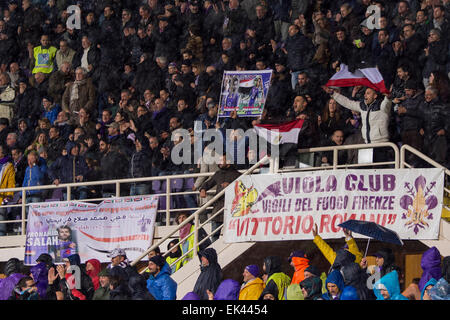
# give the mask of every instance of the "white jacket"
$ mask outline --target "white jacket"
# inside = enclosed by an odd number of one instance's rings
[[[363,139],[367,143],[389,142],[389,133],[388,128],[392,101],[385,96],[382,102],[378,99],[368,106],[366,105],[364,101],[358,101],[352,100],[334,91],[332,98],[339,104],[346,108],[360,113],[361,115],[362,126],[361,130]]]

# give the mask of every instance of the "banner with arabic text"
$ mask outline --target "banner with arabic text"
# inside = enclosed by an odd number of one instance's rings
[[[154,196],[142,196],[138,197],[113,198],[103,201],[99,205],[75,201],[55,202],[32,204],[29,209],[26,238],[26,243],[24,263],[28,265],[34,265],[40,254],[47,253],[53,257],[55,263],[59,263],[72,254],[79,254],[82,262],[95,258],[105,263],[112,260],[106,256],[115,248],[121,248],[126,250],[127,258],[133,260],[143,253],[151,244],[153,239],[154,225],[157,211],[158,197]]]

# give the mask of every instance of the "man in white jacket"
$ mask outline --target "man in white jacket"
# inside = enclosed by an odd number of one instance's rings
[[[333,89],[325,86],[322,88],[339,104],[346,108],[361,113],[361,118],[362,126],[361,130],[363,138],[366,144],[374,143],[389,142],[389,130],[388,130],[391,111],[392,102],[388,97],[388,95],[383,93],[384,97],[383,99],[380,93],[371,88],[367,88],[365,92],[363,101],[358,101],[352,100],[340,94]],[[374,161],[387,161],[384,148],[378,148],[374,150]]]

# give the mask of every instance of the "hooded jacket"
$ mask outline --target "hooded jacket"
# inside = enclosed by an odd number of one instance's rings
[[[342,275],[339,270],[334,269],[328,276],[326,280],[326,286],[330,283],[334,284],[338,287],[339,291],[338,295],[335,299],[331,296],[330,295],[328,291],[324,294],[323,293],[322,297],[324,300],[340,300],[340,297],[345,287],[344,280]]]
[[[258,299],[261,295],[261,294],[264,289],[264,282],[259,277],[252,280],[247,281],[247,282],[242,284],[239,294],[239,300],[258,300]]]
[[[439,250],[434,246],[429,249],[423,253],[421,261],[421,267],[423,271],[422,276],[419,282],[419,289],[421,292],[425,288],[425,284],[432,278],[436,279],[440,279],[442,275],[441,270],[441,256]]]
[[[422,290],[421,291],[421,300],[423,300],[424,292],[425,294],[425,289],[430,285],[435,286],[437,282],[437,280],[433,278],[432,278],[426,283],[425,284]]]
[[[300,288],[304,288],[306,290],[307,294],[307,296],[303,299],[306,300],[323,300],[322,295],[322,281],[319,277],[313,276],[315,277],[310,277],[300,282]]]
[[[0,279],[0,300],[8,300],[12,292],[17,284],[25,275],[24,275],[20,273],[13,273],[6,278],[4,279]]]
[[[171,269],[169,265],[166,262],[158,274],[155,276],[151,274],[147,282],[147,288],[151,295],[157,300],[176,300],[177,283],[170,277]]]
[[[87,275],[91,278],[92,282],[93,282],[94,290],[96,290],[100,287],[98,274],[101,270],[101,264],[99,260],[95,259],[91,259],[87,261],[86,262],[86,266],[88,262],[89,263],[93,266],[94,269],[92,270],[86,271]]]
[[[291,283],[294,284],[298,284],[301,282],[305,279],[304,272],[307,267],[308,269],[309,263],[309,259],[305,258],[298,257],[294,257],[293,256],[292,261],[294,265],[295,271],[293,275]]]
[[[207,248],[204,250],[199,252],[198,255],[200,262],[203,255],[208,261],[210,265],[206,266],[200,266],[201,272],[195,284],[193,292],[199,296],[201,300],[208,300],[208,296],[206,292],[207,289],[214,293],[215,293],[218,287],[222,280],[223,275],[222,270],[217,260],[217,254],[214,248]]]
[[[266,281],[266,285],[265,289],[266,289],[270,292],[275,292],[275,287],[278,294],[278,300],[285,300],[285,292],[291,283],[291,278],[281,271],[281,259],[277,256],[269,256],[264,259],[264,263],[266,272],[268,276]],[[264,294],[264,290],[260,298],[261,300]]]
[[[384,286],[388,292],[390,297],[388,300],[409,300],[401,294],[397,271],[394,270],[384,276],[374,284],[374,292],[378,300],[385,300],[380,292],[380,287]]]
[[[225,280],[221,282],[214,295],[214,300],[238,300],[240,288],[240,284],[236,281],[232,279],[225,279]]]

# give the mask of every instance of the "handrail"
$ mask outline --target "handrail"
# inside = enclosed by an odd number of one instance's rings
[[[194,256],[198,255],[197,254],[198,238],[198,230],[199,214],[205,211],[207,207],[208,207],[215,202],[225,194],[226,188],[225,188],[209,200],[200,208],[194,212],[191,216],[186,219],[176,228],[167,235],[159,240],[156,244],[154,244],[143,253],[131,263],[131,267],[135,265],[157,247],[177,232],[188,223],[194,220],[194,226],[195,224],[194,233]],[[264,156],[264,157],[250,168],[243,173],[240,177],[247,175],[251,173],[256,169],[267,162],[270,158],[268,156]],[[184,257],[188,254],[186,253],[181,257]]]
[[[310,153],[328,151],[333,151],[333,164],[330,166],[309,167],[305,168],[298,168],[280,169],[279,172],[290,171],[300,171],[304,170],[325,169],[334,169],[356,167],[376,166],[387,165],[392,165],[393,163],[395,169],[399,168],[399,149],[397,145],[391,142],[379,142],[381,143],[361,144],[344,145],[334,146],[329,146],[298,149],[298,153]],[[391,147],[394,151],[394,161],[378,162],[355,164],[348,164],[338,165],[338,152],[342,150],[353,150],[377,148],[381,148],[382,147]]]
[[[412,147],[406,144],[401,146],[400,153],[400,168],[404,168],[406,167],[410,168],[413,166],[406,162],[406,151],[413,153],[416,156],[427,162],[433,166],[437,168],[439,168],[444,169],[445,175],[449,176],[450,178],[450,170],[444,166],[440,164],[426,155]],[[450,188],[446,187],[445,182],[444,185],[444,192],[445,192],[450,195]]]

